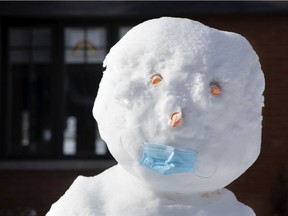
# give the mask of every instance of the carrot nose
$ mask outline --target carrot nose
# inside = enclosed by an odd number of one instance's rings
[[[171,127],[175,128],[175,127],[179,126],[182,122],[182,113],[180,112],[173,112],[171,115],[170,120],[171,118]]]

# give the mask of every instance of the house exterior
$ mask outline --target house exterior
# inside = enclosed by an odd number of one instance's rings
[[[78,175],[95,175],[116,163],[111,156],[99,134],[91,113],[92,106],[103,71],[102,62],[111,47],[133,26],[148,19],[165,16],[188,17],[215,28],[240,33],[248,39],[258,54],[266,80],[265,100],[261,156],[251,168],[228,187],[234,192],[239,200],[252,207],[258,216],[278,215],[283,216],[288,214],[288,122],[288,2],[166,2],[162,1],[138,2],[100,2],[0,2],[0,140],[0,212],[17,209],[35,209],[38,215],[44,215],[50,207],[67,189]]]

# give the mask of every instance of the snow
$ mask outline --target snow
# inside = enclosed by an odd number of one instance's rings
[[[95,177],[79,177],[61,199],[52,206],[48,216],[71,215],[103,216],[130,215],[150,215],[165,216],[169,215],[224,216],[254,216],[253,210],[237,201],[233,193],[223,188],[238,177],[250,167],[259,155],[261,143],[262,114],[264,83],[264,77],[257,55],[247,40],[239,34],[217,30],[206,26],[198,22],[186,19],[164,17],[147,21],[133,28],[111,49],[104,62],[106,67],[93,108],[93,114],[98,123],[101,137],[108,145],[109,150],[118,162],[116,166]],[[194,171],[167,175],[161,175],[140,164],[144,143],[150,143],[171,146],[177,149],[198,152]],[[175,128],[171,126],[171,115],[176,112],[181,113],[181,124]],[[213,85],[220,86],[220,95],[216,96],[210,92]],[[156,84],[150,83],[153,75],[160,75],[162,80]]]
[[[234,216],[255,216],[252,209],[237,201],[233,193],[226,189],[222,189],[210,195],[205,194],[200,196],[193,194],[186,196],[180,194],[160,193],[156,191],[148,190],[133,176],[119,166],[114,166],[98,176],[92,177],[87,177],[79,176],[61,199],[53,205],[47,216],[60,216],[64,215],[83,216],[100,216],[104,215],[111,216],[171,216],[179,215],[184,216],[221,216],[225,215]]]

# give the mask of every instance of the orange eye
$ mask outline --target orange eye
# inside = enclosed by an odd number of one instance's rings
[[[162,81],[162,79],[161,75],[157,74],[155,75],[153,75],[151,79],[151,83],[154,85],[155,85]]]
[[[217,84],[212,84],[211,87],[211,91],[212,95],[217,97],[218,96],[221,94],[221,89],[219,85]]]

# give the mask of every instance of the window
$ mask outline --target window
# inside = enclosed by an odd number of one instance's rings
[[[0,81],[7,86],[4,92],[6,99],[1,98],[1,104],[5,104],[5,108],[1,111],[6,123],[4,135],[1,139],[0,146],[3,151],[0,152],[0,159],[51,159],[55,160],[68,158],[79,159],[111,159],[106,144],[100,137],[97,124],[92,115],[92,109],[103,71],[103,61],[108,51],[131,27],[115,25],[114,26],[96,25],[85,26],[77,25],[70,26],[69,23],[61,22],[57,24],[34,24],[30,21],[23,24],[7,24],[5,28],[6,37],[2,38],[1,45],[6,47],[3,60],[5,64]]]
[[[64,66],[65,70],[65,90],[64,88],[66,105],[65,110],[65,127],[63,133],[63,154],[67,156],[78,155],[78,156],[99,155],[107,155],[107,150],[106,145],[100,137],[97,125],[92,115],[92,110],[99,83],[102,77],[102,64],[107,52],[107,35],[105,27],[88,27],[84,28],[76,27],[72,28],[68,27],[64,29],[65,58],[65,62]]]
[[[12,26],[7,26],[7,49],[8,57],[6,62],[7,86],[6,93],[7,97],[5,115],[7,124],[5,138],[1,140],[2,146],[5,142],[4,152],[1,153],[1,158],[44,159],[71,158],[110,158],[105,142],[100,137],[97,125],[92,115],[93,104],[102,75],[102,63],[107,52],[107,31],[105,27],[68,27],[62,26],[60,32],[53,26]],[[55,44],[60,45],[55,50]],[[60,46],[65,49],[59,50]]]
[[[46,28],[16,28],[9,28],[9,36],[10,60],[12,64],[17,64],[33,62],[34,63],[48,63],[50,60],[50,50],[51,36],[50,29]]]
[[[5,152],[5,156],[10,157],[18,157],[29,156],[42,157],[47,156],[52,153],[52,147],[51,143],[53,139],[54,133],[52,126],[53,112],[53,103],[51,99],[53,94],[51,78],[52,65],[51,62],[51,28],[19,27],[9,27],[7,31],[8,36],[7,75],[7,83],[8,88],[6,92],[7,94],[6,113],[7,124],[6,139],[4,143],[6,144]]]
[[[106,40],[107,36],[105,28],[65,28],[65,63],[98,63],[102,64],[103,60],[106,55],[106,47],[107,43]]]

